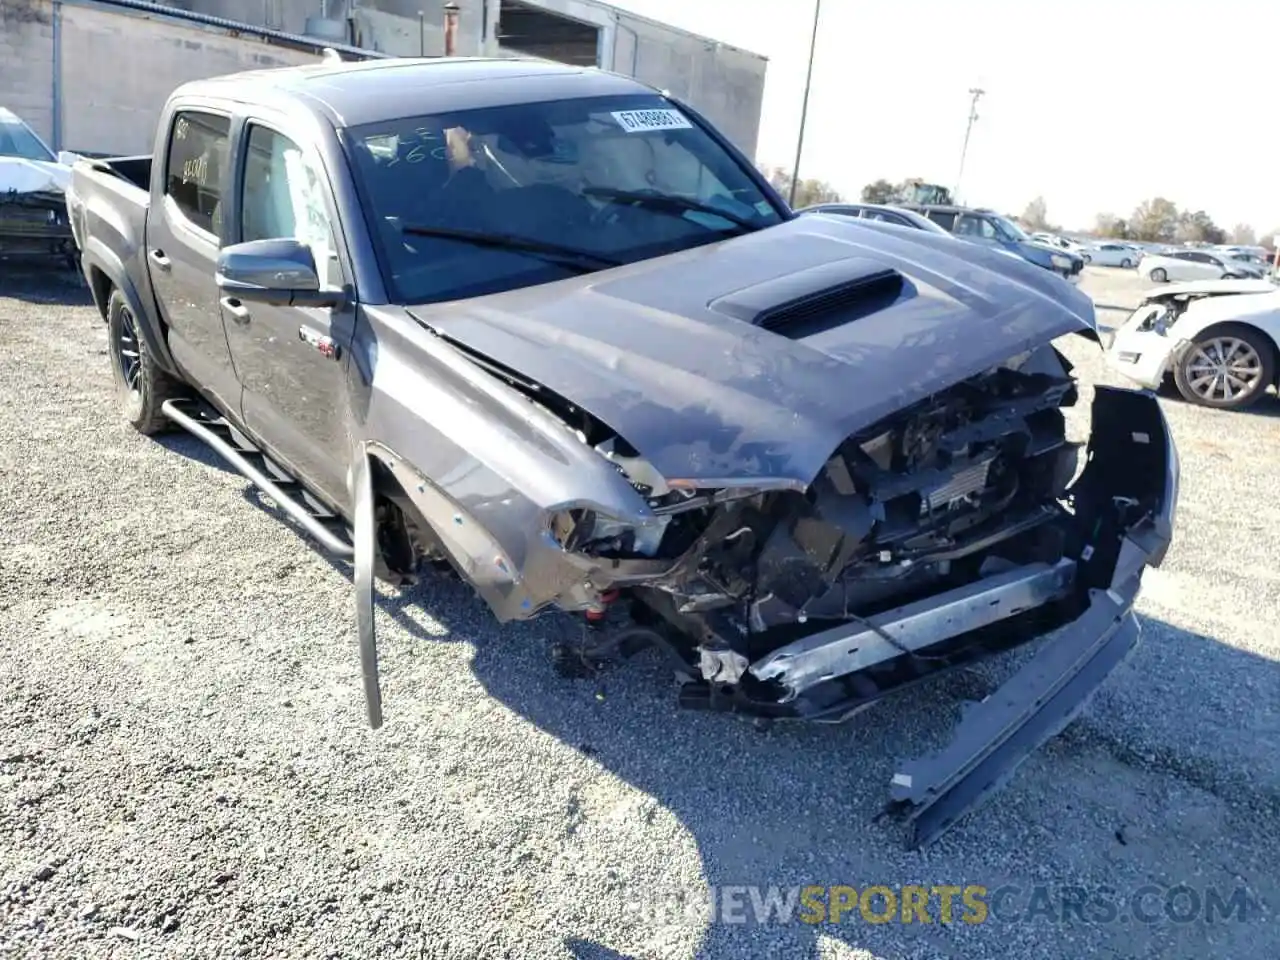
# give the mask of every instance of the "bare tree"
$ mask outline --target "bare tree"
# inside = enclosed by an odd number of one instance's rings
[[[1175,204],[1163,197],[1156,197],[1139,205],[1129,219],[1128,228],[1132,237],[1138,240],[1152,242],[1173,242],[1179,226],[1179,211]]]
[[[897,192],[894,184],[882,178],[874,181],[864,186],[861,192],[861,200],[866,203],[884,204],[889,203],[893,200]]]
[[[1101,237],[1116,239],[1129,239],[1128,225],[1125,220],[1110,213],[1098,213],[1095,219],[1094,233]]]
[[[797,182],[793,207],[797,209],[819,203],[839,202],[844,198],[834,187],[824,181],[802,178]],[[790,198],[792,179],[791,173],[780,167],[774,167],[763,171],[771,184],[784,198]]]
[[[1030,231],[1041,231],[1049,229],[1050,225],[1047,218],[1047,206],[1043,196],[1038,196],[1028,204],[1020,219],[1024,226]]]
[[[1199,242],[1216,244],[1225,241],[1225,232],[1215,224],[1211,217],[1203,210],[1196,211],[1185,211],[1179,216],[1174,238],[1182,242]]]
[[[1257,241],[1254,229],[1251,225],[1244,223],[1238,223],[1233,228],[1230,235],[1232,243],[1249,246],[1255,245]]]

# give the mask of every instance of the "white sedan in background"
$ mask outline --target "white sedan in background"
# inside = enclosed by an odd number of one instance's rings
[[[1202,280],[1150,290],[1130,317],[1110,336],[1105,355],[1106,365],[1144,388],[1158,390],[1170,376],[1179,393],[1189,402],[1222,409],[1243,409],[1258,401],[1276,381],[1280,348],[1280,290],[1268,280]]]
[[[1234,260],[1215,251],[1187,249],[1168,251],[1143,257],[1138,266],[1139,275],[1153,282],[1185,281],[1258,277],[1262,276],[1249,264]]]
[[[1087,251],[1091,263],[1095,265],[1118,267],[1128,269],[1136,266],[1141,258],[1133,249],[1126,245],[1114,242],[1104,241],[1096,244]]]

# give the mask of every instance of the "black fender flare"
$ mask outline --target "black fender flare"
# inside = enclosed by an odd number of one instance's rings
[[[105,318],[107,305],[106,298],[92,281],[92,270],[98,270],[105,276],[114,288],[120,291],[138,323],[139,331],[157,365],[168,374],[181,379],[182,375],[169,350],[163,330],[154,310],[148,310],[144,307],[141,296],[118,255],[97,238],[91,236],[87,238],[85,246],[81,253],[82,266],[99,309]]]

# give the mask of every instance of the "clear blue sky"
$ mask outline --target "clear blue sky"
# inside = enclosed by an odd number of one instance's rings
[[[956,179],[971,86],[984,87],[961,186],[964,200],[1018,214],[1037,194],[1045,196],[1050,219],[1069,228],[1090,227],[1098,211],[1126,217],[1143,199],[1162,194],[1183,208],[1203,208],[1223,227],[1249,222],[1262,234],[1280,227],[1280,5],[1266,0],[1022,0],[823,0],[801,174],[827,180],[850,197],[871,179],[916,176],[949,185]],[[757,159],[764,164],[792,166],[812,21],[813,0],[612,0],[614,5],[769,56]]]

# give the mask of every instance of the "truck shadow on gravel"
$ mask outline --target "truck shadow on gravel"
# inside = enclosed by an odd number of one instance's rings
[[[1143,643],[1081,718],[1025,765],[1010,786],[931,848],[914,854],[903,849],[898,828],[879,817],[898,758],[926,752],[944,743],[965,699],[981,699],[1013,665],[1010,659],[903,692],[840,727],[777,725],[763,732],[733,716],[679,710],[659,659],[648,653],[590,680],[563,680],[553,669],[536,623],[515,628],[504,642],[477,641],[472,671],[492,697],[664,806],[696,841],[706,884],[768,886],[980,883],[990,887],[1046,881],[1077,884],[1105,863],[1114,888],[1134,890],[1146,883],[1178,884],[1205,862],[1182,832],[1186,815],[1169,793],[1191,792],[1196,808],[1273,824],[1280,813],[1280,762],[1280,738],[1269,705],[1280,702],[1280,664],[1159,621],[1145,620]],[[1066,935],[1065,958],[1115,950],[1118,956],[1142,955],[1156,944],[1186,944],[1165,955],[1194,956],[1223,946],[1224,929],[1195,924],[1089,926],[1032,924],[867,924],[855,912],[841,923],[705,923],[697,956],[714,960],[750,956],[819,957],[822,936],[885,956],[967,956],[978,939],[984,956],[1053,956],[1034,944]],[[1229,894],[1236,873],[1248,876],[1253,890],[1280,894],[1274,842],[1240,852],[1223,843],[1213,854],[1219,864],[1244,855],[1218,878]],[[564,941],[581,960],[622,956],[615,947],[583,936]],[[1239,933],[1241,946],[1269,935],[1255,922],[1247,932],[1225,931],[1228,943]],[[1242,725],[1239,698],[1245,689],[1258,714]],[[623,881],[620,899],[650,894]],[[1187,696],[1187,677],[1199,677],[1196,696]]]
[[[11,298],[22,302],[45,305],[88,306],[94,305],[92,295],[83,277],[79,272],[56,266],[0,261],[0,298]]]
[[[1096,884],[1099,869],[1120,892],[1210,875],[1228,895],[1241,875],[1265,902],[1280,899],[1280,845],[1267,825],[1280,821],[1280,663],[1158,620],[1143,618],[1144,638],[1133,658],[1110,678],[1084,716],[1032,758],[1004,791],[927,851],[905,852],[899,828],[880,817],[899,758],[927,753],[945,743],[965,701],[983,698],[1029,649],[903,692],[841,726],[779,725],[763,730],[737,717],[678,709],[671,675],[656,654],[647,651],[585,679],[566,679],[554,669],[550,645],[564,637],[562,621],[550,618],[490,629],[491,613],[461,582],[426,568],[417,586],[399,590],[380,584],[376,599],[383,664],[392,668],[405,643],[467,642],[475,649],[470,669],[489,696],[663,807],[696,843],[704,884],[786,888],[813,885],[985,884]],[[884,957],[971,956],[1063,956],[1209,955],[1278,956],[1280,939],[1259,924],[1092,924],[1085,920],[933,924],[867,924],[855,912],[838,924],[708,922],[669,918],[698,943],[694,956],[714,960],[753,956],[820,957],[825,937]],[[616,864],[618,915],[657,893],[629,863]],[[630,955],[579,930],[565,929],[563,947],[578,960],[613,960]],[[349,585],[352,567],[317,550],[303,532],[246,483],[242,496],[323,556]],[[176,433],[161,440],[170,450],[239,477],[196,439]],[[661,914],[636,922],[642,940],[664,922]],[[419,610],[446,629],[444,636],[422,628]],[[389,720],[397,714],[397,699],[383,691]],[[1069,943],[1060,953],[1044,953],[1045,941]],[[1025,893],[1006,910],[1026,907]],[[397,693],[432,696],[428,689]]]

